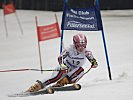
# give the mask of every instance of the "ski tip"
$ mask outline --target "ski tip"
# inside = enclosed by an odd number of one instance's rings
[[[74,88],[77,90],[80,90],[81,89],[81,85],[79,84],[74,84]]]

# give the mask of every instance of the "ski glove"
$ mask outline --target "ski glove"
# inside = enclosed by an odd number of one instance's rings
[[[61,71],[62,70],[67,70],[68,69],[66,65],[64,64],[60,64]]]
[[[96,68],[98,65],[96,59],[92,59],[91,62],[92,65],[91,66],[92,68]]]

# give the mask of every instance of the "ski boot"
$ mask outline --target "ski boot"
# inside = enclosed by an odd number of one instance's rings
[[[42,81],[37,80],[35,84],[31,86],[28,90],[25,91],[27,92],[36,92],[43,88],[44,88],[41,82]]]
[[[70,84],[69,76],[68,78],[67,76],[65,77],[60,80],[54,85],[51,87],[63,87],[65,85]]]

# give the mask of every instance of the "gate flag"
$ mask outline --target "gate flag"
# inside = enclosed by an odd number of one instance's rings
[[[56,21],[55,23],[44,26],[38,26],[37,17],[38,16],[35,17],[36,21],[37,32],[38,36],[38,41],[43,41],[56,38],[61,37],[60,32],[60,30],[57,17],[55,13],[55,17]]]
[[[39,41],[42,41],[56,38],[60,37],[60,32],[58,24],[58,22],[56,22],[56,23],[45,26],[37,26],[38,36]]]
[[[63,18],[64,18],[63,20],[65,24],[61,26],[63,27],[60,27],[64,30],[72,30],[87,31],[94,31],[101,30],[101,24],[98,23],[100,23],[98,19],[96,11],[96,7],[95,6],[90,8],[71,8],[67,6],[69,5],[66,5],[65,9],[65,13]]]
[[[4,15],[5,15],[9,14],[14,13],[16,12],[14,7],[13,3],[11,3],[6,5],[4,4],[3,3],[3,7]]]

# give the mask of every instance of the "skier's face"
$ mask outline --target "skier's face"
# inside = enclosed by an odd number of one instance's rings
[[[86,44],[76,44],[76,48],[78,52],[82,52],[86,47]]]

